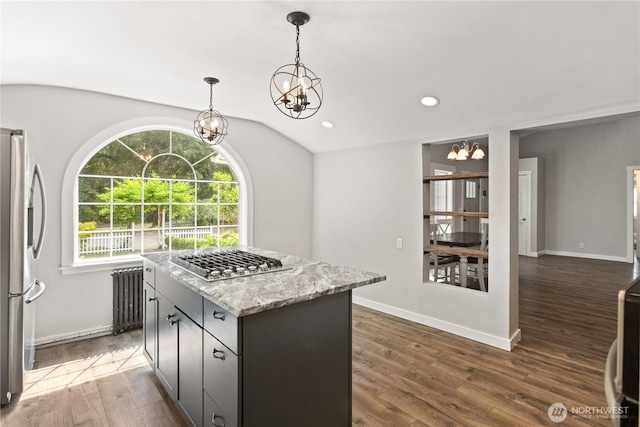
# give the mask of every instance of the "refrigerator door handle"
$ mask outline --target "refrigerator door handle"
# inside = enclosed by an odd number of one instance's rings
[[[46,193],[40,165],[36,164],[34,167],[34,180],[36,177],[40,188],[42,211],[40,228],[40,232],[38,238],[38,242],[33,247],[33,255],[34,259],[38,259],[41,251],[45,233],[46,229],[47,215],[47,208]],[[34,190],[32,187],[32,191]],[[43,288],[44,291],[44,285]]]
[[[22,297],[26,295],[32,290],[35,285],[35,283],[32,283],[29,287],[28,289],[23,292],[17,293],[9,293],[9,298],[13,298]]]
[[[46,287],[44,283],[36,279],[34,283],[34,285],[40,288],[38,292],[35,295],[29,296],[25,299],[25,304],[29,304],[39,298],[44,292]]]

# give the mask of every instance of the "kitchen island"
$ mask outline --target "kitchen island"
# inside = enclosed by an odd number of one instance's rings
[[[171,258],[189,251],[144,255],[145,352],[162,384],[188,423],[199,426],[351,426],[351,289],[385,280],[382,275],[243,246],[242,251],[276,259],[282,263],[282,269],[210,281],[200,278],[173,262]]]

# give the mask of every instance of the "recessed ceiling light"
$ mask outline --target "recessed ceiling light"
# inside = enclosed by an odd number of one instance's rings
[[[427,96],[422,98],[420,102],[424,105],[429,107],[433,107],[439,105],[440,101],[437,97],[431,96]]]
[[[331,122],[327,121],[324,121],[320,124],[326,128],[333,128],[334,126],[335,125]]]

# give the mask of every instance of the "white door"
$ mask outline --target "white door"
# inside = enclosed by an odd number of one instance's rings
[[[531,172],[519,173],[518,221],[519,227],[519,255],[529,255],[530,225],[529,217],[530,215],[530,207],[531,205],[530,200]]]

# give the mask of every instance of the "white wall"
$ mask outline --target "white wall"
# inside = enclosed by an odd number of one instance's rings
[[[31,142],[37,146],[37,155],[46,179],[49,207],[47,236],[38,266],[38,276],[48,285],[45,294],[38,300],[37,309],[36,340],[40,343],[108,330],[111,323],[112,310],[111,265],[101,271],[85,272],[81,269],[75,269],[76,274],[63,274],[60,270],[63,254],[69,254],[72,248],[63,243],[61,229],[64,221],[68,221],[73,212],[73,207],[68,194],[63,194],[62,182],[67,166],[77,150],[86,150],[87,141],[101,133],[131,121],[155,123],[163,118],[172,123],[183,123],[186,131],[191,131],[193,120],[198,112],[96,93],[52,87],[18,85],[1,87],[1,125],[8,128],[25,129]],[[306,257],[311,256],[312,172],[312,154],[297,144],[259,123],[230,118],[229,134],[223,143],[237,153],[249,172],[253,192],[252,241],[254,246]],[[73,268],[66,268],[65,273],[74,272]]]
[[[423,281],[423,204],[422,162],[432,160],[421,142],[401,142],[370,147],[314,154],[314,189],[313,258],[386,274],[387,281],[354,290],[354,302],[509,350],[518,337],[517,316],[517,219],[514,238],[514,227],[492,227],[492,246],[495,262],[490,263],[491,286],[487,293]],[[517,213],[517,204],[510,205],[512,197],[517,197],[517,181],[514,189],[509,176],[517,174],[517,144],[512,143],[509,131],[491,132],[489,140],[493,155],[489,160],[490,210],[490,221],[507,225]],[[396,238],[403,238],[403,249],[396,249]],[[510,311],[513,306],[515,315]]]
[[[545,250],[547,254],[553,254],[622,261],[626,259],[627,228],[626,223],[627,193],[627,166],[640,165],[640,117],[631,117],[613,121],[538,132],[521,139],[520,152],[522,157],[538,157],[546,160],[545,187]],[[584,248],[580,248],[580,243],[584,243]]]

